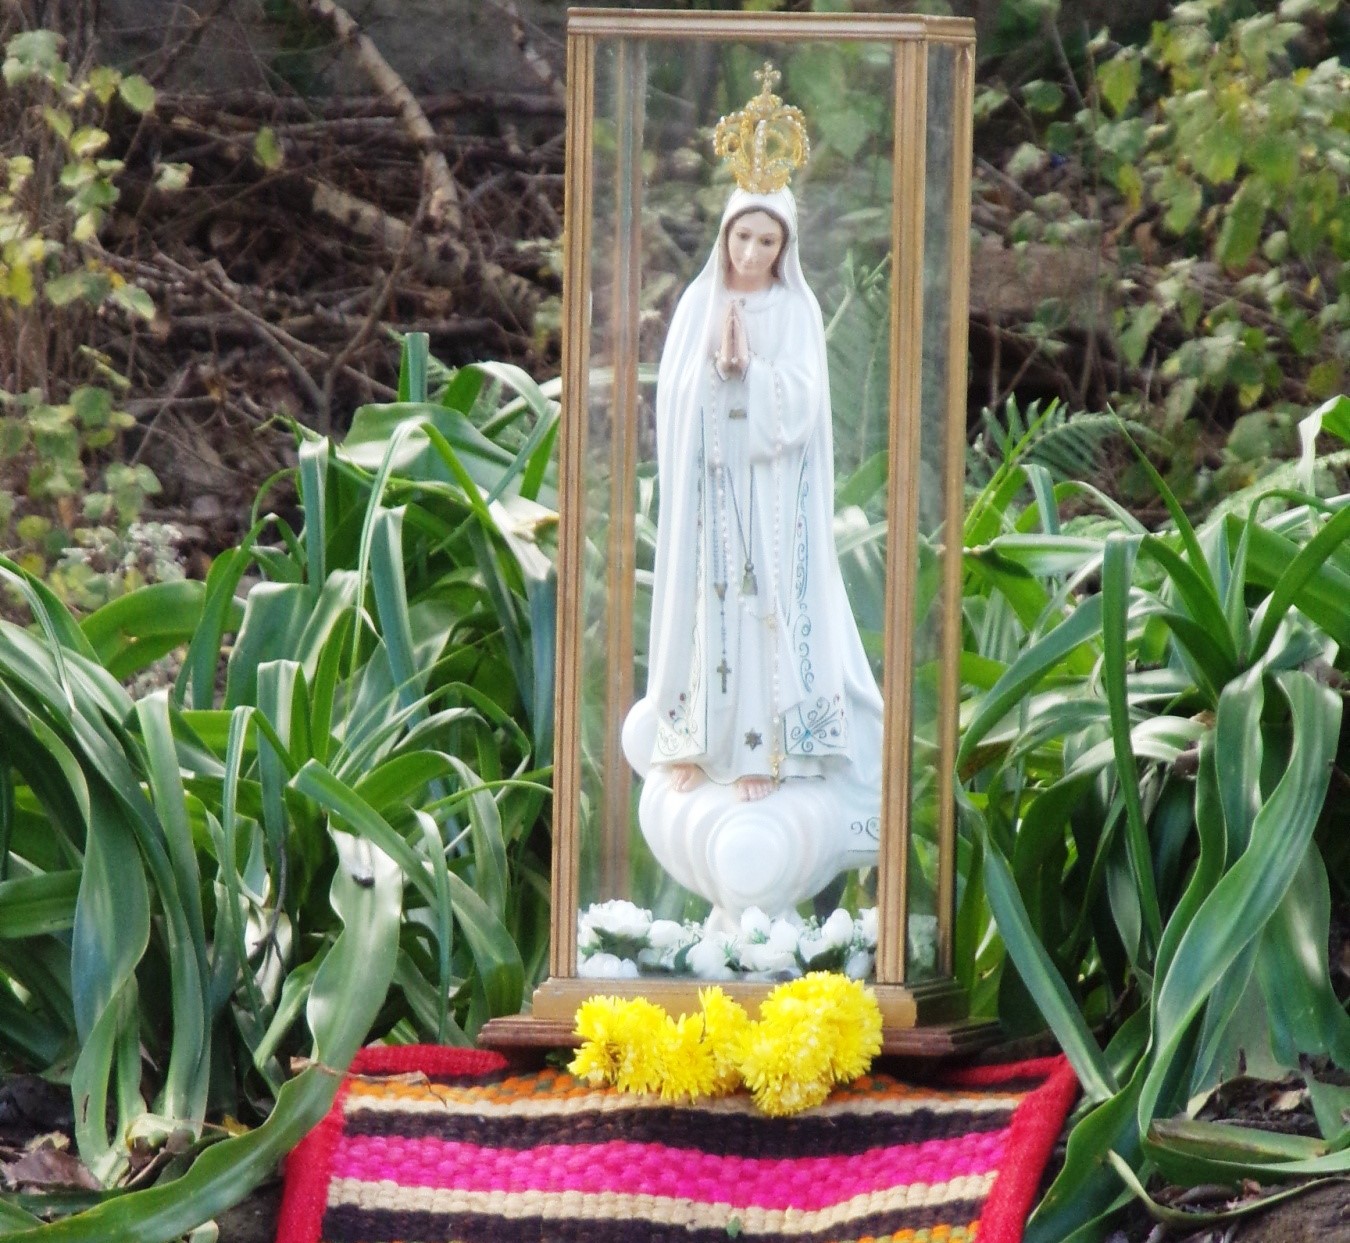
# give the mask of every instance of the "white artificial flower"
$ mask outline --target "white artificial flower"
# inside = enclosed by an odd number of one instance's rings
[[[773,921],[767,940],[767,947],[782,952],[795,954],[800,936],[800,928],[782,917]]]
[[[640,969],[667,971],[673,970],[676,951],[676,947],[662,948],[644,948],[638,952],[637,961]]]
[[[869,947],[875,947],[878,939],[878,925],[877,908],[867,908],[860,911],[857,922],[858,934],[863,944]]]
[[[640,940],[646,937],[652,923],[652,912],[625,900],[616,899],[590,906],[586,914],[592,928],[599,934],[627,940]]]
[[[847,911],[841,908],[835,910],[825,922],[821,929],[821,934],[826,944],[832,948],[840,948],[849,944],[854,938],[854,921]]]
[[[699,978],[711,980],[728,979],[734,975],[729,966],[726,944],[720,936],[714,935],[695,943],[687,955],[686,962],[689,970]]]
[[[688,938],[684,926],[680,923],[670,920],[658,919],[651,923],[647,936],[648,942],[651,947],[658,950],[664,950],[678,945]]]
[[[581,954],[586,955],[594,952],[599,948],[600,942],[599,936],[589,922],[588,913],[580,913],[578,917],[578,949]]]
[[[801,961],[809,970],[815,960],[829,952],[831,947],[827,945],[819,929],[810,927],[801,931],[798,942],[798,956]]]
[[[621,959],[611,953],[598,953],[578,963],[578,977],[595,979],[622,979],[637,978],[639,973],[637,965],[632,959]]]
[[[740,930],[744,937],[762,941],[768,938],[771,928],[771,920],[759,907],[753,906],[743,912],[740,923]]]
[[[873,954],[866,950],[857,950],[850,955],[844,965],[844,974],[853,979],[865,979],[871,974],[873,963]]]
[[[797,970],[796,956],[794,950],[775,947],[768,943],[745,942],[741,944],[739,958],[743,967],[748,971],[770,973],[788,970]]]

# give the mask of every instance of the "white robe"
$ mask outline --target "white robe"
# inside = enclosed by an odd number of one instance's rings
[[[712,257],[677,305],[660,364],[656,399],[659,508],[646,696],[635,711],[655,718],[652,764],[695,764],[714,782],[729,783],[745,776],[818,779],[837,787],[839,812],[851,824],[875,822],[880,800],[881,701],[843,585],[833,538],[833,461],[828,379],[821,311],[801,272],[792,194],[753,195],[737,190],[730,198]],[[764,292],[737,295],[724,287],[721,235],[734,215],[757,208],[767,209],[790,226],[777,280]],[[752,360],[743,378],[719,379],[712,362],[731,297],[739,299]]]

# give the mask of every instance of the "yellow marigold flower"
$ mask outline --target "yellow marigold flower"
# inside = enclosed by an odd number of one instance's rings
[[[873,1058],[881,1051],[882,1017],[873,992],[858,981],[833,972],[814,972],[778,987],[766,1000],[760,1011],[768,1018],[790,1001],[806,1004],[822,1027],[822,1039],[829,1052],[829,1073],[834,1082],[849,1082],[867,1071]]]
[[[739,1043],[739,1064],[741,1076],[753,1095],[756,1104],[764,1113],[774,1116],[793,1114],[822,1103],[828,1096],[832,1082],[827,1060],[817,1042],[812,1042],[816,1028],[808,1022],[793,1023],[781,1017],[749,1024]]]
[[[613,1048],[595,1042],[587,1041],[579,1048],[567,1068],[572,1075],[594,1087],[613,1083],[617,1069]]]
[[[661,1007],[641,998],[636,998],[623,1003],[618,1015],[622,1053],[614,1081],[619,1090],[640,1094],[655,1093],[661,1088],[663,1068],[662,1053],[666,1026],[672,1021]]]
[[[705,1026],[703,1015],[686,1015],[675,1021],[668,1017],[658,1037],[658,1054],[660,1069],[660,1094],[663,1099],[673,1100],[685,1097],[692,1101],[712,1093],[717,1074],[712,1050],[705,1038]]]
[[[574,1032],[584,1040],[568,1069],[570,1073],[594,1086],[614,1083],[624,1056],[623,1033],[625,1028],[619,1014],[624,1004],[618,997],[598,996],[589,999],[578,1008]]]
[[[671,1100],[725,1094],[745,1082],[760,1109],[773,1116],[796,1113],[823,1103],[834,1083],[851,1080],[867,1070],[881,1043],[881,1017],[873,992],[839,974],[817,972],[775,988],[761,1005],[761,1019],[751,1023],[742,1007],[715,986],[700,992],[701,1012],[674,1020],[659,1006],[640,998],[592,997],[577,1011],[576,1032],[584,1041],[568,1069],[591,1084],[610,1083],[627,1092],[659,1095]]]
[[[753,1091],[753,1098],[757,1107],[768,1116],[787,1116],[799,1113],[822,1104],[830,1094],[831,1086],[828,1080],[797,1080],[790,1077],[765,1084]]]
[[[742,1078],[761,1110],[772,1115],[795,1113],[823,1102],[833,1082],[830,1066],[832,1047],[825,1038],[825,1027],[809,1003],[797,997],[776,992],[761,1005],[761,1020],[748,1025],[738,1045],[738,1062]]]
[[[714,1067],[714,1075],[709,1094],[721,1096],[733,1092],[741,1086],[741,1076],[738,1064],[738,1045],[750,1022],[745,1010],[719,987],[714,986],[700,990],[699,996],[702,1009],[705,1039]]]

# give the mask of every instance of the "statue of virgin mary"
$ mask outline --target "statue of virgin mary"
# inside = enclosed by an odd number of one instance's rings
[[[805,157],[803,128],[796,155],[765,139],[765,126],[796,112],[770,94],[768,66],[761,95],[733,119],[744,131],[718,143],[743,157],[707,263],[679,300],[660,360],[656,393],[659,504],[646,691],[625,723],[625,751],[645,782],[638,816],[662,865],[690,888],[689,866],[669,862],[670,851],[691,844],[683,820],[704,822],[757,812],[760,825],[805,817],[825,856],[871,847],[879,810],[882,703],[843,584],[834,538],[834,476],[829,387],[822,313],[801,269],[797,207],[786,177]],[[821,888],[842,867],[818,864],[779,905],[789,906]],[[745,865],[773,867],[762,857]]]

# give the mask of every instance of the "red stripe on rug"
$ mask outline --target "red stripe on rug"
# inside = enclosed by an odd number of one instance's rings
[[[445,1075],[483,1075],[507,1068],[508,1060],[500,1054],[489,1050],[421,1045],[392,1045],[363,1047],[351,1062],[349,1074],[393,1074],[422,1073],[428,1076]]]
[[[341,1138],[345,1122],[342,1105],[351,1082],[345,1075],[333,1103],[326,1115],[292,1151],[284,1161],[284,1188],[276,1236],[279,1243],[319,1243],[330,1178],[333,1155]]]
[[[1055,1074],[1066,1063],[1063,1054],[1009,1063],[970,1066],[943,1072],[940,1083],[968,1087],[989,1087],[1020,1080],[1031,1081],[1043,1081]]]
[[[1015,1110],[1011,1123],[1007,1157],[997,1176],[981,1215],[978,1235],[979,1243],[1021,1243],[1026,1222],[1049,1158],[1079,1091],[1078,1078],[1066,1057],[1039,1060],[1051,1063],[1051,1073],[1044,1084],[1027,1095]],[[980,1067],[971,1070],[1002,1070],[1014,1067]],[[1020,1063],[1024,1068],[1034,1063]]]
[[[988,1174],[997,1168],[1005,1152],[1010,1132],[1003,1130],[870,1150],[846,1157],[750,1158],[671,1150],[667,1145],[617,1141],[545,1145],[524,1151],[442,1140],[376,1136],[345,1136],[332,1158],[333,1177],[370,1181],[391,1180],[401,1185],[488,1192],[608,1193],[701,1199],[717,1188],[716,1199],[736,1207],[817,1211],[861,1196],[902,1185],[943,1185],[955,1179]]]

